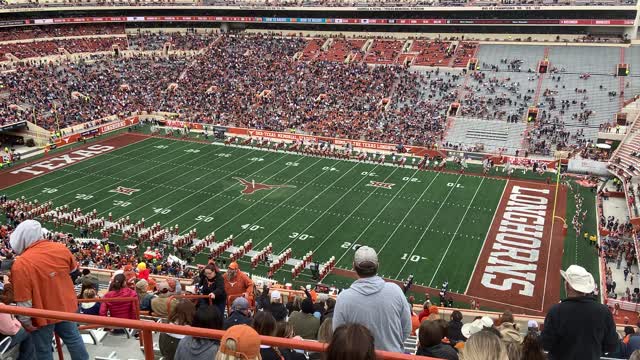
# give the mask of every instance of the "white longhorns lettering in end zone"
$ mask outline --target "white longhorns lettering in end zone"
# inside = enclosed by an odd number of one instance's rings
[[[502,215],[499,228],[481,282],[485,287],[502,291],[511,291],[514,285],[519,285],[518,294],[533,297],[534,288],[538,267],[539,256],[545,222],[549,201],[550,190],[513,186],[505,211]],[[501,281],[495,282],[498,276],[499,273]]]
[[[86,159],[103,153],[115,149],[115,146],[103,145],[92,145],[82,150],[77,150],[72,152],[45,160],[30,166],[25,167],[9,172],[12,174],[18,174],[25,173],[33,175],[40,175],[46,172],[54,170]]]

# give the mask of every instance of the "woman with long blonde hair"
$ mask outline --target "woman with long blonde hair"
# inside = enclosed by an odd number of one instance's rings
[[[499,336],[490,330],[484,329],[472,335],[465,344],[465,345],[460,355],[460,360],[509,360],[506,348],[504,344],[499,337]]]

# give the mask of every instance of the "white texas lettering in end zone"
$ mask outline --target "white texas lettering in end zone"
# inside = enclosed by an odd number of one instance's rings
[[[9,172],[12,174],[18,174],[25,173],[33,175],[38,175],[84,160],[114,149],[114,146],[104,145],[92,145],[82,150],[77,150],[72,152],[45,160],[30,166],[25,167]]]
[[[481,282],[484,287],[502,291],[510,291],[515,284],[519,288],[518,293],[525,296],[533,296],[538,267],[539,257],[547,211],[550,201],[550,190],[513,186],[506,208],[499,223],[498,233],[493,240],[493,246]],[[499,275],[501,282],[495,282]]]

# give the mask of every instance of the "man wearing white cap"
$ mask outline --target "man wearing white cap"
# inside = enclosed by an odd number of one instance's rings
[[[348,323],[355,323],[360,324],[368,328],[374,336],[375,349],[396,352],[404,352],[404,342],[412,331],[410,306],[399,286],[393,283],[387,283],[377,275],[379,263],[376,251],[368,246],[362,246],[355,251],[353,266],[359,278],[347,289],[338,296],[335,307],[332,326],[334,330],[341,325]]]
[[[77,312],[77,300],[73,283],[70,274],[77,269],[77,264],[73,256],[64,244],[44,240],[45,232],[38,221],[26,220],[16,227],[10,238],[10,244],[13,250],[18,256],[11,270],[11,275],[14,286],[14,299],[18,306],[67,312]],[[18,317],[25,329],[31,332],[32,337],[36,351],[36,360],[49,360],[53,359],[51,341],[54,332],[61,337],[73,360],[87,360],[89,357],[75,323],[67,321],[49,320],[40,318]]]
[[[542,334],[543,347],[548,353],[549,360],[564,359],[570,360],[574,359],[579,360],[599,359],[606,353],[616,351],[619,341],[616,331],[616,326],[610,311],[605,305],[599,304],[592,294],[595,289],[595,283],[592,275],[582,267],[576,265],[572,265],[565,271],[560,272],[565,281],[564,285],[567,298],[560,303],[553,306],[547,313]]]

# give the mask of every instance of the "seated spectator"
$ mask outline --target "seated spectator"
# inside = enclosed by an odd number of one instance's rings
[[[227,330],[221,340],[219,350],[215,357],[215,360],[260,360],[260,350],[261,342],[260,337],[256,331],[251,327],[247,325],[236,325]]]
[[[462,321],[463,317],[462,313],[458,310],[454,310],[450,316],[450,320],[448,324],[448,337],[450,341],[454,344],[461,341],[465,341],[467,339],[463,335],[461,330],[463,325]]]
[[[529,332],[524,338],[522,346],[522,353],[521,360],[547,360],[543,350],[542,345],[537,336],[533,332]]]
[[[441,327],[436,321],[423,321],[419,329],[419,339],[418,348],[416,355],[426,356],[445,359],[448,360],[458,360],[458,355],[455,349],[451,345],[442,343],[444,337],[446,337]]]
[[[328,318],[322,323],[318,331],[317,341],[323,343],[329,343],[333,334],[333,318]],[[324,353],[311,352],[313,353],[309,353],[309,360],[319,360],[323,358]]]
[[[606,305],[600,304],[591,294],[595,288],[594,278],[583,267],[572,265],[565,271],[560,272],[565,281],[565,292],[567,296],[561,303],[553,305],[546,314],[542,336],[543,348],[548,351],[550,360],[565,359],[596,360],[606,353],[612,352],[617,350],[619,342],[616,330],[616,326],[611,313]]]
[[[285,306],[282,302],[282,298],[280,292],[276,290],[276,291],[271,292],[271,302],[266,310],[271,312],[275,319],[279,322],[283,321],[287,321],[289,312]]]
[[[137,266],[138,273],[137,274],[137,278],[139,279],[143,279],[149,281],[150,270],[148,269],[147,268],[146,263],[142,262],[140,262]]]
[[[518,344],[522,343],[523,338],[519,330],[516,325],[511,311],[507,310],[502,315],[500,319],[500,324],[497,329],[502,334],[502,340],[506,343],[512,342]]]
[[[276,331],[275,336],[282,338],[302,340],[301,336],[296,336],[294,332],[293,328],[290,323],[284,322],[278,322],[276,325]],[[279,348],[285,360],[306,360],[304,353],[304,351],[285,348]]]
[[[291,314],[288,321],[293,327],[295,333],[305,339],[316,339],[319,327],[320,327],[320,320],[314,316],[314,306],[312,302],[308,297],[302,301],[301,307],[301,311],[296,311]]]
[[[174,360],[208,360],[213,359],[216,355],[220,346],[220,342],[216,339],[204,338],[199,338],[190,336],[186,336],[180,340],[175,352]],[[218,310],[216,306],[199,306],[193,318],[192,326],[201,328],[210,329],[222,330],[223,326],[223,316]]]
[[[461,332],[464,337],[468,339],[472,335],[479,332],[484,329],[493,327],[493,320],[487,316],[477,319],[470,323],[464,324],[461,329]]]
[[[374,339],[373,335],[365,326],[354,323],[349,323],[336,328],[327,349],[325,360],[375,360],[376,358]]]
[[[105,301],[101,303],[100,311],[99,312],[100,316],[107,316],[107,314],[112,317],[130,319],[137,319],[136,305],[138,304],[137,299],[137,293],[126,286],[126,277],[122,274],[117,274],[114,278],[110,287],[110,291],[105,294],[103,299],[127,297],[135,298],[135,305],[131,302],[111,302]]]
[[[234,300],[231,306],[231,312],[224,322],[224,328],[225,330],[233,326],[238,325],[245,324],[249,325],[252,321],[250,312],[249,311],[249,301],[243,297],[239,297]]]
[[[20,346],[19,354],[17,360],[30,360],[35,358],[35,350],[33,342],[31,338],[31,334],[24,329],[21,324],[13,315],[2,313],[0,313],[0,340],[3,340],[7,336],[11,336],[11,342],[8,348],[12,348],[15,346]],[[0,309],[10,304],[13,298],[11,284],[6,284],[0,294]]]
[[[167,281],[161,281],[157,286],[158,292],[156,297],[151,300],[151,307],[152,311],[155,316],[168,317],[169,313],[169,298],[173,295],[170,291],[170,287]],[[171,307],[170,311],[173,312],[176,306],[176,302],[175,300],[171,302]]]
[[[101,306],[101,303],[97,302],[80,302],[79,305],[81,313],[87,315],[99,315]],[[97,294],[95,290],[91,288],[88,288],[83,291],[82,299],[93,299],[97,298]]]
[[[423,309],[418,315],[420,323],[421,322],[426,318],[429,316],[429,308],[431,305],[430,301],[426,301],[423,305]]]
[[[147,311],[151,311],[151,301],[155,294],[148,292],[149,284],[145,279],[141,279],[136,282],[135,288],[138,298],[140,306],[140,310]]]
[[[464,348],[461,352],[461,358],[465,360],[510,360],[505,347],[504,344],[499,337],[499,333],[490,330],[493,328],[489,328],[477,332],[470,336],[466,343]]]
[[[187,326],[191,326],[196,311],[196,307],[192,301],[182,299],[177,302],[175,309],[169,317],[169,323],[176,325]],[[164,360],[173,360],[178,344],[185,336],[180,334],[162,333],[159,336],[159,348]]]
[[[276,329],[277,323],[271,313],[262,311],[257,313],[254,317],[251,325],[256,331],[259,335],[268,336],[275,336]],[[266,345],[260,345],[260,355],[263,360],[280,360],[284,357],[277,347],[273,347]]]
[[[325,304],[325,310],[320,320],[321,320],[321,324],[325,322],[324,321],[333,317],[333,314],[336,302],[334,298],[329,297],[326,301]]]

